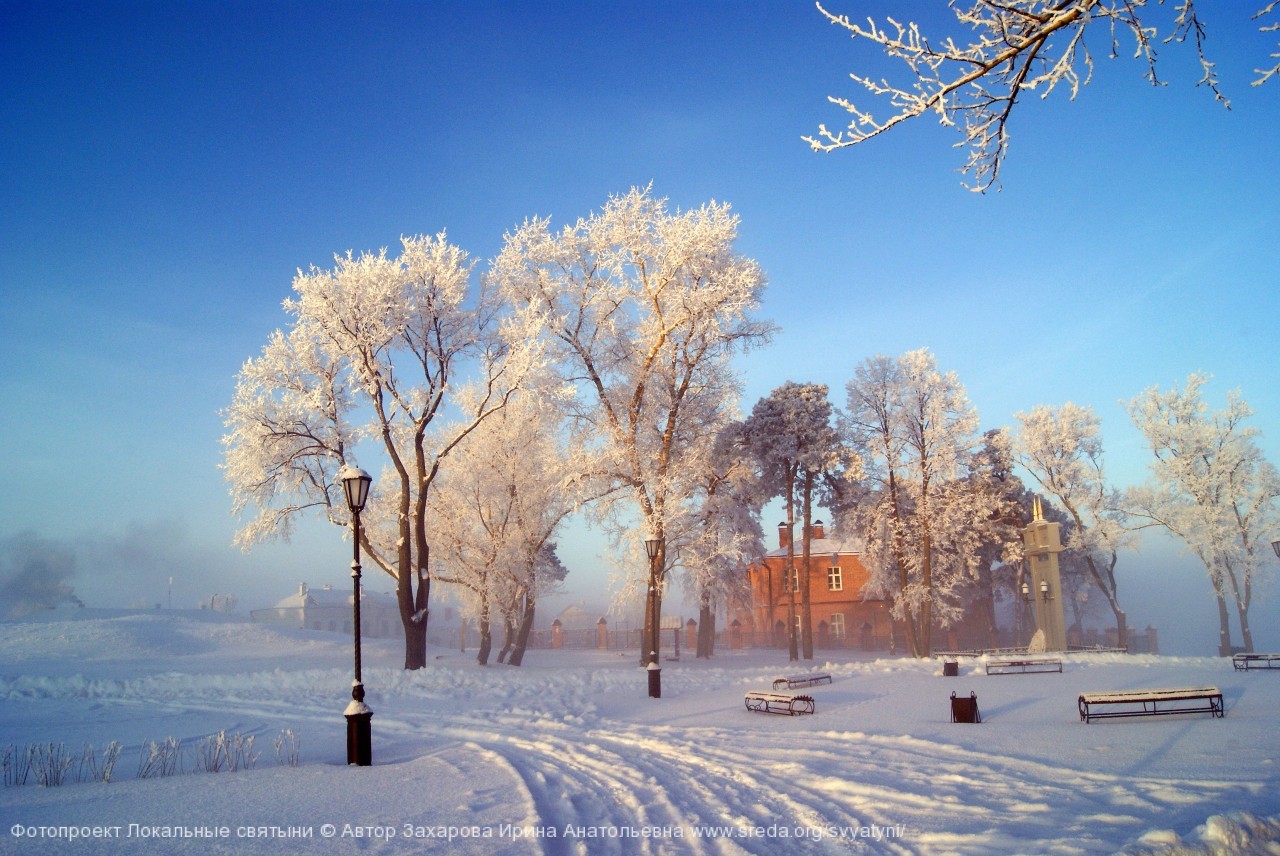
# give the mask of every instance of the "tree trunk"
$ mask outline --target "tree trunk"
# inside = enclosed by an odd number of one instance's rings
[[[921,537],[922,567],[922,583],[925,593],[917,626],[918,640],[918,651],[913,655],[918,658],[927,658],[932,655],[933,605],[934,591],[932,584],[932,566],[933,552],[931,528],[926,524]],[[927,482],[922,488],[922,496],[927,496]]]
[[[489,609],[487,601],[482,603],[480,614],[477,622],[480,635],[480,640],[477,658],[477,662],[482,666],[487,665],[492,643]]]
[[[984,626],[984,645],[989,648],[1000,647],[998,643],[998,628],[996,614],[996,599],[992,576],[989,566],[980,569],[979,595],[978,600],[981,618]]]
[[[503,645],[497,657],[497,662],[501,664],[505,662],[507,657],[514,648],[516,628],[513,613],[504,613],[503,630],[504,628],[504,638]]]
[[[1248,607],[1246,598],[1242,597],[1238,580],[1234,568],[1227,563],[1226,577],[1231,587],[1232,599],[1236,607],[1238,619],[1241,628],[1242,644],[1244,653],[1253,653],[1252,637],[1248,619]]]
[[[1122,610],[1116,602],[1113,607],[1116,620],[1118,639],[1118,647],[1128,650],[1128,638],[1127,615],[1123,609]]]
[[[402,623],[405,634],[406,644],[404,669],[409,670],[420,669],[426,667],[426,639],[427,623],[424,616],[423,621],[414,621],[411,616],[406,618],[402,615]]]
[[[509,666],[521,666],[535,617],[536,599],[530,594],[525,596],[525,606],[522,618],[517,631],[514,647],[509,658]]]
[[[1115,552],[1111,553],[1108,571],[1105,579],[1097,567],[1092,555],[1086,552],[1084,556],[1086,564],[1096,585],[1106,596],[1116,618],[1117,636],[1117,647],[1128,650],[1127,619],[1126,612],[1119,606],[1117,587],[1114,580],[1114,569],[1117,558]],[[1078,527],[1082,527],[1079,516],[1072,510],[1073,515]]]
[[[657,554],[650,564],[641,651],[640,666],[646,666],[651,662],[660,662],[661,634],[661,622],[662,576],[661,569],[665,562],[665,544],[660,544]]]
[[[1220,588],[1216,587],[1216,596],[1220,626],[1220,642],[1219,655],[1225,657],[1233,656],[1231,641],[1228,611],[1225,598]]]
[[[655,590],[652,576],[650,576],[645,595],[644,616],[641,640],[640,666],[647,666],[651,660],[651,652],[656,650],[657,646],[655,641],[656,631],[654,620],[654,608]]]
[[[802,572],[800,576],[801,594],[801,636],[803,659],[810,660],[814,659],[814,647],[810,590],[811,584],[810,566],[812,533],[812,498],[813,474],[806,469],[802,501],[803,526],[802,543]]]
[[[787,564],[784,574],[784,590],[787,594],[788,601],[787,620],[787,633],[789,656],[789,661],[798,661],[799,653],[796,625],[797,612],[795,595],[797,586],[798,574],[795,566],[794,523],[794,476],[789,472],[786,505],[788,537],[787,554]]]
[[[428,613],[426,607],[430,584],[429,578],[424,576],[420,579],[416,596],[412,591],[412,580],[402,578],[397,587],[397,600],[405,636],[405,655],[404,668],[409,671],[426,667],[426,642]]]
[[[714,651],[715,627],[715,612],[709,604],[703,603],[700,607],[699,616],[696,658],[712,658]]]

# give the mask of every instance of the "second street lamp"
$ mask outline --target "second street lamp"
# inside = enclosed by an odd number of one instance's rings
[[[344,713],[347,723],[347,761],[349,765],[371,766],[371,719],[373,712],[364,702],[365,695],[361,673],[361,628],[360,611],[361,589],[360,539],[361,535],[360,515],[366,503],[372,478],[364,470],[347,466],[340,474],[348,505],[352,515],[354,550],[352,565],[354,626],[354,678],[352,688],[352,699]]]
[[[660,611],[658,607],[659,585],[656,563],[661,540],[656,534],[650,533],[644,541],[649,562],[648,615],[646,622],[651,627],[650,642],[651,647],[647,665],[649,698],[661,698],[661,670],[657,661],[657,651],[659,643],[659,633]]]

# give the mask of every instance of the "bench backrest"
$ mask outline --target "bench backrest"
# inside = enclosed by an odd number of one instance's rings
[[[1202,698],[1210,696],[1220,696],[1221,692],[1215,687],[1160,689],[1105,692],[1081,693],[1080,698],[1088,703],[1111,701],[1170,700]]]

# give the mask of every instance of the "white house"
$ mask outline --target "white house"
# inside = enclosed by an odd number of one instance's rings
[[[312,589],[302,582],[297,592],[281,600],[273,608],[253,610],[250,614],[254,622],[294,628],[348,633],[353,633],[353,593],[349,590],[339,591],[328,585],[320,589]],[[361,597],[361,623],[362,637],[394,637],[402,634],[398,606],[392,595],[364,591]]]

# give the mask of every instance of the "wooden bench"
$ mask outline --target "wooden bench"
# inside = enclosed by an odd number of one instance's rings
[[[813,697],[806,695],[761,691],[751,691],[746,693],[744,701],[747,710],[751,711],[791,715],[813,714],[815,710],[815,703]]]
[[[832,675],[824,673],[784,677],[779,677],[774,680],[772,685],[774,690],[787,689],[809,686],[825,683],[829,685],[832,681]]]
[[[985,668],[987,675],[1000,675],[1020,673],[1063,672],[1061,659],[1043,658],[1027,658],[1025,659],[1000,659],[987,661]]]
[[[1232,656],[1234,670],[1248,670],[1256,668],[1263,668],[1267,669],[1280,668],[1280,653],[1259,654],[1249,653],[1239,653]]]
[[[1223,694],[1215,687],[1160,689],[1083,693],[1078,696],[1078,707],[1081,720],[1087,723],[1093,719],[1100,718],[1182,714],[1207,712],[1217,718],[1224,717]]]

